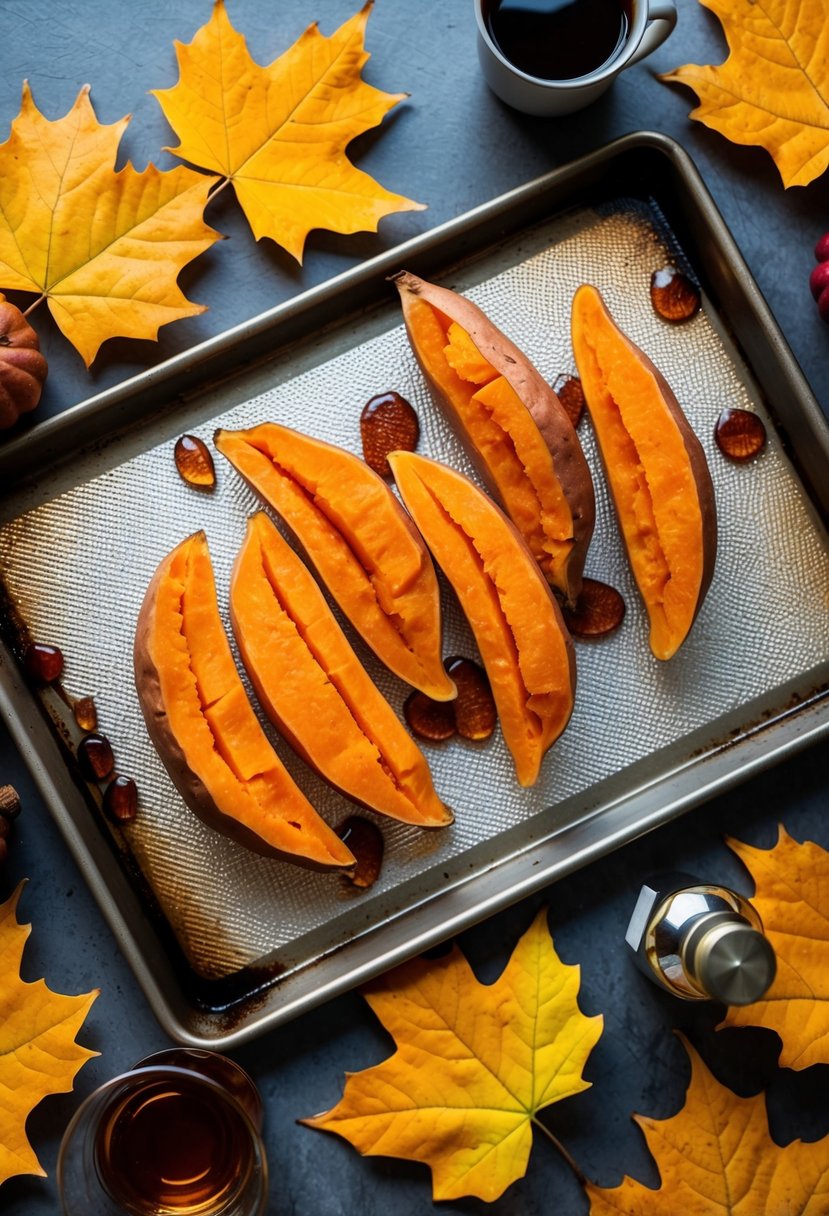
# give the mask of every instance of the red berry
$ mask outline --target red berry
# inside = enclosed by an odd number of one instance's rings
[[[825,322],[829,323],[829,285],[823,289],[818,299],[818,309],[821,317]]]
[[[829,284],[829,261],[824,261],[815,266],[810,275],[809,283],[813,297],[817,300],[823,291]]]
[[[826,262],[829,258],[829,231],[820,238],[816,244],[814,252],[815,257],[818,262]]]

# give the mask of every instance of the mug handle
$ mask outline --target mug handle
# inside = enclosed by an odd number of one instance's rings
[[[649,5],[648,25],[640,42],[635,52],[627,62],[628,65],[636,63],[660,46],[673,30],[677,20],[677,12],[672,0],[659,0]]]

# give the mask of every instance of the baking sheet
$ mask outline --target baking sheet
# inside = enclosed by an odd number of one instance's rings
[[[194,972],[213,979],[274,962],[282,976],[315,963],[334,947],[368,935],[458,883],[474,881],[530,842],[570,828],[595,809],[595,791],[629,773],[633,789],[650,759],[650,783],[700,752],[700,736],[738,733],[741,710],[777,698],[793,685],[812,690],[825,680],[829,641],[827,535],[763,405],[762,395],[710,301],[689,324],[671,326],[653,314],[647,293],[651,270],[686,258],[656,201],[617,196],[596,207],[575,208],[517,236],[443,281],[468,293],[550,379],[574,370],[569,340],[569,304],[579,282],[595,282],[622,327],[666,374],[707,452],[715,486],[720,526],[720,550],[714,581],[689,640],[670,664],[659,664],[648,651],[646,618],[626,566],[588,423],[579,431],[597,487],[597,525],[585,572],[620,588],[629,610],[621,632],[599,643],[577,644],[578,696],[572,723],[548,757],[534,790],[518,788],[504,743],[424,745],[441,797],[456,809],[456,824],[444,833],[426,833],[373,816],[384,832],[387,853],[380,881],[360,896],[344,881],[261,858],[206,829],[183,805],[147,739],[132,686],[131,645],[137,610],[156,564],[183,537],[203,526],[209,538],[222,605],[247,515],[260,504],[220,457],[217,492],[207,497],[180,482],[172,461],[173,428],[165,439],[58,493],[0,526],[0,559],[4,579],[34,636],[60,646],[67,658],[66,686],[73,695],[94,694],[103,730],[114,744],[119,770],[135,776],[141,791],[141,816],[123,832],[133,857]],[[237,385],[212,391],[210,417],[190,430],[209,441],[216,426],[243,427],[271,418],[359,452],[359,410],[369,397],[392,387],[413,401],[422,422],[421,450],[471,474],[460,446],[442,422],[419,373],[392,301],[381,319],[351,331],[349,342],[335,332],[269,369],[271,388],[239,402]],[[760,459],[743,467],[726,462],[713,444],[713,424],[724,405],[753,409],[766,420],[770,444]],[[305,768],[266,724],[282,759],[322,814],[335,825],[354,809]],[[475,654],[474,644],[455,602],[444,586],[445,653]],[[346,625],[361,659],[398,712],[408,690],[381,667]]]

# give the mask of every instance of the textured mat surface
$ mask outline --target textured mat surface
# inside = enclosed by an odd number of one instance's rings
[[[550,379],[574,370],[569,339],[569,305],[578,284],[595,282],[620,325],[666,375],[708,453],[720,520],[720,550],[713,585],[688,642],[668,665],[653,660],[647,645],[647,620],[626,566],[588,422],[579,431],[596,484],[597,525],[585,572],[619,587],[629,609],[622,631],[601,643],[577,645],[578,695],[572,722],[545,762],[539,784],[529,792],[516,785],[509,756],[498,735],[486,744],[424,745],[439,792],[456,811],[455,827],[436,835],[378,819],[387,843],[383,873],[369,896],[357,897],[342,881],[260,858],[203,827],[183,805],[146,736],[132,683],[132,638],[138,609],[155,566],[176,543],[198,528],[207,530],[222,605],[226,605],[229,572],[257,499],[227,464],[217,457],[218,487],[210,497],[187,488],[175,474],[171,443],[155,447],[0,528],[0,556],[5,578],[35,637],[60,645],[68,659],[66,683],[73,695],[94,694],[102,728],[115,745],[119,771],[136,776],[141,792],[141,815],[127,830],[133,851],[195,969],[210,976],[223,975],[279,949],[301,962],[305,934],[338,942],[398,911],[400,883],[418,877],[421,895],[440,889],[447,866],[463,860],[473,847],[531,821],[541,813],[815,666],[829,655],[828,566],[826,538],[769,423],[769,448],[745,468],[725,462],[713,443],[713,423],[726,404],[763,411],[758,395],[706,309],[687,325],[671,326],[653,314],[648,295],[649,274],[677,254],[656,213],[634,204],[567,217],[541,252],[514,242],[511,265],[468,292]],[[359,452],[359,412],[367,398],[393,387],[410,399],[421,417],[421,450],[469,473],[467,460],[435,410],[400,325],[217,417],[197,431],[208,443],[216,426],[241,427],[273,419]],[[335,825],[354,809],[307,770],[266,726],[287,766],[322,814]],[[476,652],[455,602],[444,586],[445,654]],[[399,712],[407,690],[346,630],[374,679]]]

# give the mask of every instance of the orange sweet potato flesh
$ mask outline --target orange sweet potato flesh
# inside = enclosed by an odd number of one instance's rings
[[[511,752],[518,782],[526,787],[536,782],[544,754],[564,730],[573,710],[576,674],[573,645],[553,594],[519,533],[501,510],[463,475],[443,465],[412,453],[396,452],[389,457],[401,496],[456,593],[473,631],[492,689],[505,742]]]
[[[659,660],[671,659],[687,637],[710,583],[716,554],[717,530],[713,486],[703,449],[666,381],[642,351],[620,331],[595,287],[584,285],[575,293],[572,310],[572,333],[574,353],[631,567],[650,619],[650,649]]]
[[[341,630],[314,578],[262,511],[252,517],[232,575],[230,599],[232,624],[243,660],[265,712],[300,755],[328,781],[353,800],[397,820],[425,827],[442,827],[452,822],[452,815],[436,794],[425,758],[367,674]]]
[[[437,700],[451,700],[457,692],[442,663],[439,586],[427,549],[386,483],[361,460],[347,451],[274,423],[265,423],[246,431],[218,430],[215,444],[270,507],[282,517],[346,616],[385,665],[403,680]]]
[[[313,808],[283,766],[267,738],[245,692],[220,619],[209,551],[203,532],[187,538],[162,561],[148,589],[138,618],[134,654],[136,687],[150,737],[184,801],[205,823],[257,852],[318,869],[347,869],[356,865],[353,854]]]
[[[575,603],[580,591],[585,558],[594,527],[595,511],[592,478],[573,426],[555,393],[521,351],[473,303],[459,295],[402,271],[394,277],[400,294],[404,318],[412,349],[447,419],[460,436],[485,483],[518,528],[546,578],[568,602]]]

